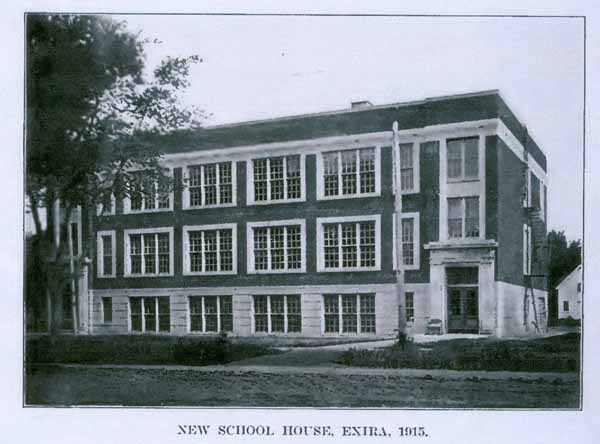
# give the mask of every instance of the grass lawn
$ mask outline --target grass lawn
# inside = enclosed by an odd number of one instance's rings
[[[522,340],[502,340],[491,338],[474,340],[470,339],[458,339],[425,344],[406,343],[404,348],[397,346],[374,350],[348,350],[338,358],[336,362],[349,366],[388,368],[408,368],[499,371],[564,372],[578,372],[580,367],[580,333],[569,333],[552,337]]]
[[[70,363],[93,364],[159,364],[204,365],[222,364],[277,352],[268,346],[257,343],[233,342],[224,337],[186,337],[139,335],[109,336],[39,336],[27,338],[26,347],[26,360],[28,364],[37,363]]]
[[[430,408],[579,408],[579,384],[577,375],[561,378],[554,377],[530,379],[506,377],[498,380],[472,377],[458,378],[426,375],[419,377],[409,377],[396,374],[287,373],[269,372],[204,371],[196,370],[109,368],[66,368],[46,366],[28,368],[25,404],[32,405],[190,406],[319,407],[383,407]]]

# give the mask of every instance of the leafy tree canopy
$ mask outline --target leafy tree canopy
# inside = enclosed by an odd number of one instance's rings
[[[133,168],[146,169],[150,175],[162,176],[158,161],[161,151],[155,146],[143,146],[138,136],[148,132],[164,133],[178,129],[198,127],[203,114],[197,109],[184,109],[179,102],[180,95],[189,85],[190,66],[200,61],[198,56],[167,58],[146,79],[144,67],[144,45],[148,43],[127,31],[125,23],[116,22],[106,16],[64,15],[29,15],[27,25],[27,190],[34,214],[38,205],[48,207],[58,196],[66,207],[96,200],[99,189],[107,189],[121,196],[127,192],[126,183],[137,179],[129,174]]]
[[[580,240],[568,242],[566,237],[564,231],[558,231],[552,230],[548,235],[548,243],[550,251],[549,271],[549,288],[553,289],[570,273],[581,263],[581,244]]]

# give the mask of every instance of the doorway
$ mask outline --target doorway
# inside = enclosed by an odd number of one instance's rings
[[[452,267],[446,269],[448,306],[448,333],[479,333],[479,300],[478,277],[478,267]]]

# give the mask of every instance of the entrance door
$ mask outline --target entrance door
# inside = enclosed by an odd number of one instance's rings
[[[478,270],[473,267],[455,268],[447,268],[448,302],[448,333],[478,333],[479,329]]]
[[[451,333],[477,333],[479,325],[478,312],[478,289],[475,287],[451,288],[449,290],[449,300],[448,331]]]

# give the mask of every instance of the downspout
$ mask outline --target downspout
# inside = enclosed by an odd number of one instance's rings
[[[398,306],[400,306],[402,290],[404,285],[402,246],[402,205],[401,182],[401,175],[399,145],[398,122],[394,121],[392,126],[393,138],[393,145],[392,147],[395,182],[394,199],[394,213],[396,218],[395,229],[395,257],[396,265],[395,269],[396,277],[396,293],[398,300]],[[400,310],[398,310],[399,323],[401,314]],[[403,328],[406,327],[404,322]]]

